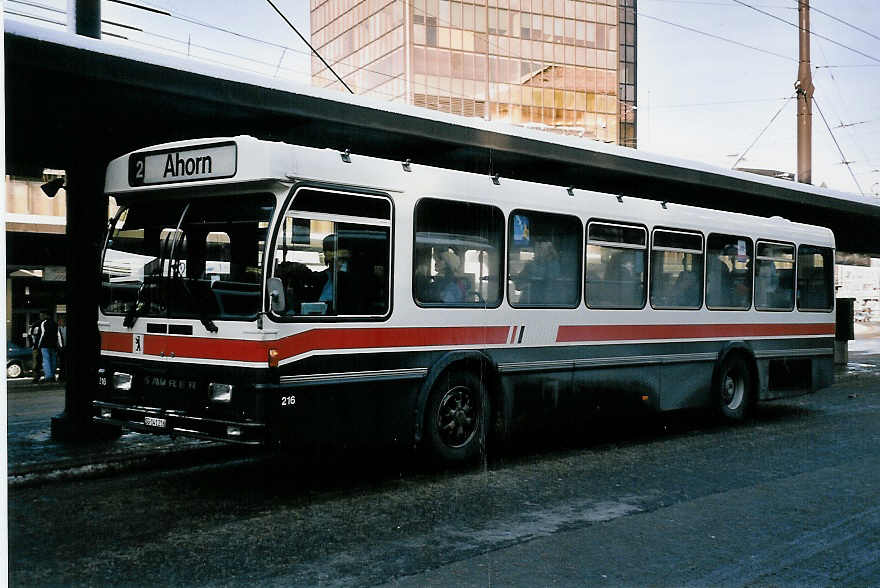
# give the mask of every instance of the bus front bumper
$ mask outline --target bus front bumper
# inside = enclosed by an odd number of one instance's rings
[[[245,421],[233,421],[190,416],[180,411],[118,404],[101,401],[93,401],[94,412],[92,418],[94,422],[111,424],[140,432],[197,438],[252,446],[265,445],[267,440],[267,428],[265,424]]]

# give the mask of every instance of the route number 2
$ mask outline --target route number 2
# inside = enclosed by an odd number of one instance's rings
[[[291,396],[282,396],[281,399],[281,405],[282,407],[289,406],[294,406],[296,403],[296,399],[294,395],[289,395]]]

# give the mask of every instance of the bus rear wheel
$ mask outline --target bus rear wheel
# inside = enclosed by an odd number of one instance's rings
[[[721,365],[716,386],[716,397],[718,412],[722,419],[729,422],[741,422],[747,417],[754,398],[754,384],[751,365],[745,358],[739,355],[732,355],[727,357]]]
[[[426,416],[427,448],[435,460],[450,465],[470,463],[476,460],[485,445],[487,428],[488,400],[486,389],[482,381],[473,374],[465,371],[449,371],[438,379],[431,392]]]

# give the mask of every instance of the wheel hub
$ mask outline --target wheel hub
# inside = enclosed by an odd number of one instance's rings
[[[731,410],[738,409],[743,399],[745,382],[744,377],[740,374],[726,374],[722,388],[722,401],[727,408]]]
[[[437,429],[444,444],[450,447],[460,447],[468,443],[475,434],[477,429],[477,414],[476,404],[473,400],[473,392],[465,386],[456,386],[446,392],[439,404],[436,417]]]

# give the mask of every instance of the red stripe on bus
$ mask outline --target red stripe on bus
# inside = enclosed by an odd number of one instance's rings
[[[131,333],[102,332],[100,335],[101,346],[101,350],[120,352],[132,352],[133,338]]]
[[[791,324],[720,324],[674,325],[567,325],[558,327],[556,342],[563,342],[670,339],[725,338],[744,337],[756,337],[814,335],[834,335],[835,323]]]
[[[165,356],[169,356],[173,353],[175,357],[253,362],[267,362],[270,342],[234,339],[219,339],[188,337],[154,336],[149,338],[145,351],[149,354],[157,355],[164,350]]]
[[[318,329],[285,338],[273,345],[279,350],[282,358],[294,356],[314,350],[323,349],[352,349],[402,347],[424,347],[450,345],[505,344],[509,330],[509,326],[501,327],[448,327],[333,329]]]
[[[488,327],[428,327],[404,328],[315,329],[274,341],[258,341],[151,335],[145,337],[144,354],[157,355],[164,350],[166,357],[173,353],[175,357],[253,362],[267,362],[269,348],[277,349],[282,359],[317,350],[439,346],[501,344],[507,343],[510,326],[492,326]],[[131,334],[103,333],[112,337],[118,336],[127,338],[127,347],[110,349],[106,347],[101,348],[116,351],[131,351]]]

